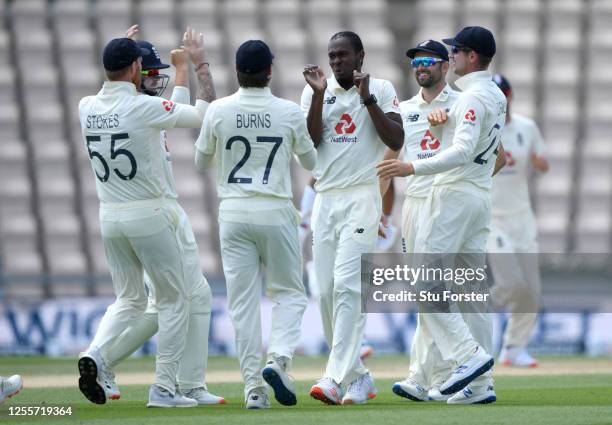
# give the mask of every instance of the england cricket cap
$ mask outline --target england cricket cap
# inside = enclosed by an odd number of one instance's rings
[[[441,43],[437,41],[433,40],[427,40],[420,43],[415,47],[408,50],[406,54],[409,58],[414,59],[416,53],[421,52],[430,53],[434,54],[438,56],[445,61],[449,60],[447,48]]]
[[[239,71],[248,74],[254,74],[267,69],[271,66],[274,56],[267,44],[260,40],[248,40],[239,47],[236,53],[236,66]]]
[[[139,57],[143,56],[146,52],[139,48],[135,41],[128,38],[115,38],[108,43],[104,49],[103,54],[103,62],[104,68],[108,71],[118,71],[130,65]]]
[[[493,34],[488,29],[478,26],[469,26],[464,28],[453,38],[443,39],[443,42],[448,45],[459,47],[466,47],[472,49],[477,53],[489,57],[494,57],[496,50],[496,44]]]
[[[512,90],[512,88],[509,82],[503,75],[499,74],[495,74],[493,77],[493,80],[496,84],[507,97]]]
[[[143,40],[136,40],[137,46],[143,50],[142,59],[142,70],[163,69],[168,68],[171,66],[162,62],[159,54],[155,46],[148,42]]]

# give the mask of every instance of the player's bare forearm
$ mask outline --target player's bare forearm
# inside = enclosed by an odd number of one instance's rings
[[[216,94],[213,81],[212,75],[210,71],[208,63],[202,63],[196,71],[196,74],[198,82],[198,91],[197,98],[205,101],[210,103],[216,99]]]
[[[181,65],[176,67],[175,83],[175,87],[176,86],[188,87],[188,82],[189,68],[187,64],[183,65]]]
[[[312,100],[310,108],[307,117],[307,128],[310,136],[313,141],[315,148],[318,148],[321,142],[322,132],[322,118],[323,104],[324,92],[314,92],[312,96]]]
[[[381,197],[384,197],[389,189],[392,178],[379,178],[379,186]],[[383,161],[395,159],[398,159],[400,151],[395,151],[386,147],[383,157]]]
[[[550,167],[549,168],[549,163],[548,161],[545,157],[538,155],[534,153],[532,156],[532,164],[535,170],[539,172],[544,173],[548,171]]]
[[[394,151],[398,151],[402,148],[404,141],[404,133],[402,121],[400,115],[396,113],[389,113],[385,114],[377,104],[372,104],[367,106],[368,111],[378,134],[381,139],[386,146]]]
[[[494,170],[492,176],[494,176],[506,165],[507,159],[506,161],[506,156],[502,143],[500,142],[498,147],[496,160]]]

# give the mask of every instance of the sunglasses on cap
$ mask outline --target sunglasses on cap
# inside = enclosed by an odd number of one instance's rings
[[[141,75],[144,77],[151,77],[159,75],[159,69],[151,69],[149,70],[141,70]]]
[[[436,63],[443,62],[444,60],[440,58],[428,57],[419,57],[412,59],[410,63],[413,68],[417,68],[421,66],[424,67],[430,67],[436,64]]]
[[[474,50],[470,48],[462,46],[451,46],[451,53],[453,54],[457,54],[462,51],[464,52],[468,52]]]

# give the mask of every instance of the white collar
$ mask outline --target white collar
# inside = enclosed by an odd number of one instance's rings
[[[455,81],[455,85],[460,89],[464,91],[476,84],[485,81],[492,81],[492,76],[490,72],[485,70],[486,71],[477,71],[469,73],[461,77]]]

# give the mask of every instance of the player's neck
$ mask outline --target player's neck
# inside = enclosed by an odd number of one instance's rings
[[[508,124],[509,124],[512,119],[511,115],[510,106],[508,105],[506,109],[506,114],[505,123]]]
[[[422,90],[422,96],[425,102],[430,103],[441,93],[444,88],[446,84],[444,80],[442,80],[442,81],[435,85],[436,86],[428,87],[429,88],[423,87]]]

